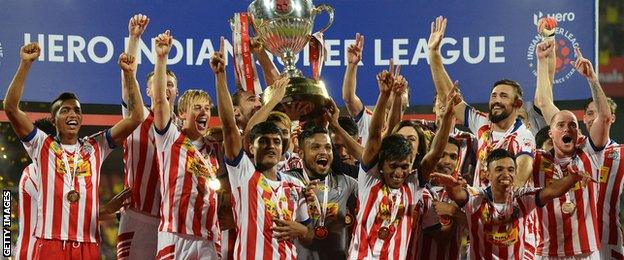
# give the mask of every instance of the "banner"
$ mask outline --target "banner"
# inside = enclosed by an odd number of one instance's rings
[[[548,1],[534,0],[512,1],[474,0],[425,1],[421,0],[327,0],[314,2],[329,4],[335,8],[335,23],[324,35],[327,52],[322,79],[333,97],[341,105],[341,86],[346,63],[346,50],[358,31],[365,36],[363,59],[358,74],[357,94],[366,105],[373,105],[378,95],[378,88],[375,79],[376,74],[387,67],[390,58],[402,66],[402,72],[411,84],[410,104],[431,105],[434,89],[427,59],[427,42],[431,23],[439,14],[448,17],[448,25],[442,48],[442,55],[451,78],[459,81],[466,100],[471,103],[487,103],[492,83],[503,78],[515,79],[524,87],[525,99],[532,99],[535,86],[536,64],[535,47],[539,40],[535,23],[540,17],[553,16],[560,26],[556,32],[558,64],[554,87],[556,100],[576,100],[591,97],[586,80],[575,71],[569,62],[575,59],[573,48],[579,46],[596,68],[596,1],[570,0]],[[209,67],[209,59],[219,45],[219,36],[227,36],[226,47],[230,88],[234,88],[234,77],[230,26],[228,22],[235,12],[246,11],[250,1],[170,1],[124,0],[102,1],[3,1],[0,14],[0,91],[3,96],[19,63],[19,49],[25,42],[38,41],[42,48],[41,58],[32,66],[22,100],[48,102],[64,91],[74,91],[83,103],[106,104],[119,104],[121,99],[120,76],[117,59],[126,44],[128,19],[135,13],[147,14],[151,21],[141,40],[138,75],[143,93],[146,84],[144,77],[153,69],[154,55],[152,38],[166,29],[171,29],[174,40],[168,66],[178,77],[180,92],[192,88],[203,88],[215,98],[214,77]],[[297,65],[307,77],[312,77],[307,46],[299,55]],[[327,22],[326,14],[320,14],[315,20],[315,31]],[[150,103],[144,92],[145,102]],[[282,65],[275,59],[280,70]]]

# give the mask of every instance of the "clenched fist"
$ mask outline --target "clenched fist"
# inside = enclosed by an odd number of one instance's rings
[[[156,52],[159,57],[166,57],[169,53],[171,49],[172,45],[172,38],[170,30],[166,30],[165,32],[158,35],[155,40],[156,46]]]
[[[123,53],[119,56],[118,64],[124,73],[130,73],[134,71],[134,67],[131,65],[133,65],[135,61],[135,57],[129,54]]]
[[[37,42],[33,43],[30,43],[22,47],[20,53],[21,60],[29,63],[35,61],[39,56],[41,52],[41,50]]]

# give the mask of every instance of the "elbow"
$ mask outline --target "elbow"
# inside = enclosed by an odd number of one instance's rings
[[[6,114],[13,114],[18,111],[18,105],[13,102],[7,101],[6,98],[3,102],[3,110],[4,110]]]

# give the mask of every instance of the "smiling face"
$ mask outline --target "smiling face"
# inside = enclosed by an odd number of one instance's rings
[[[499,84],[492,90],[489,102],[489,118],[492,123],[497,123],[507,118],[512,115],[515,109],[514,107],[514,103],[517,99],[517,95],[514,90],[514,87],[504,84]]]
[[[251,153],[254,155],[254,159],[259,170],[262,171],[269,169],[273,167],[281,160],[282,156],[282,139],[281,135],[277,134],[263,134],[254,139],[250,149]]]
[[[385,184],[391,188],[396,189],[400,188],[404,183],[406,178],[410,175],[413,158],[410,156],[402,160],[388,160],[383,162],[382,169],[381,173],[384,180]]]
[[[578,137],[578,122],[575,115],[572,112],[564,110],[557,113],[553,118],[550,127],[549,135],[552,140],[555,151],[557,155],[562,156],[569,156],[573,155],[576,149],[576,141]]]
[[[300,155],[304,162],[304,165],[309,174],[318,176],[319,175],[324,175],[328,174],[331,168],[331,162],[333,159],[332,146],[330,138],[328,134],[321,133],[317,133],[304,140],[304,144],[301,148],[302,153]]]
[[[459,159],[459,150],[458,146],[452,143],[447,142],[442,156],[436,165],[434,171],[440,173],[444,174],[449,175],[453,174],[457,166]]]
[[[211,103],[207,100],[199,100],[195,103],[189,105],[191,106],[184,112],[180,112],[180,117],[183,118],[184,123],[182,129],[189,131],[194,131],[198,133],[203,136],[207,133],[208,127],[208,123],[211,116]]]
[[[58,106],[59,107],[54,116],[54,124],[58,133],[62,136],[69,135],[77,135],[81,127],[82,123],[82,112],[80,104],[78,100],[74,99],[70,99],[62,101],[58,101],[53,104],[53,107]]]
[[[494,189],[501,190],[507,189],[509,187],[513,186],[515,175],[516,169],[514,159],[507,157],[490,162],[487,168],[488,172],[488,179]]]

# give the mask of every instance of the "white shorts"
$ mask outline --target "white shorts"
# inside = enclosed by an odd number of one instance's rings
[[[562,256],[558,257],[554,256],[555,257],[547,256],[540,256],[536,255],[536,259],[541,260],[592,260],[599,260],[601,259],[600,252],[596,251],[596,252],[572,256]]]
[[[160,219],[143,213],[140,213],[132,209],[127,209],[121,213],[118,232],[117,253],[117,259],[136,259],[141,260],[150,259],[154,259],[157,249],[157,242],[155,238],[157,237]]]
[[[165,232],[158,232],[158,251],[155,259],[205,259],[207,260],[220,259],[220,255],[218,252],[217,245],[213,242],[197,236]]]
[[[624,259],[624,246],[620,245],[616,245],[602,244],[600,252],[601,259]]]

